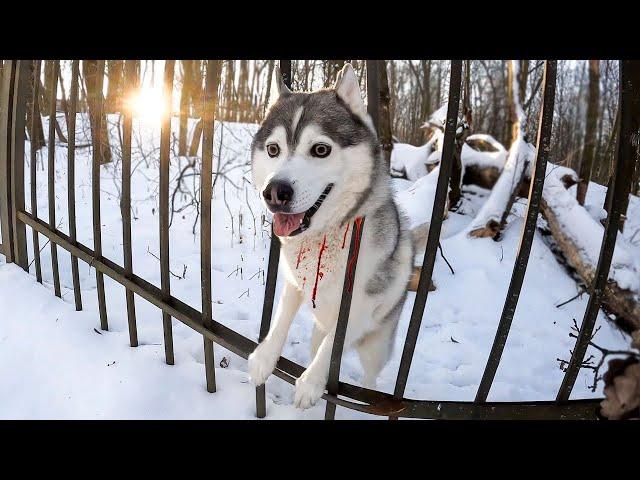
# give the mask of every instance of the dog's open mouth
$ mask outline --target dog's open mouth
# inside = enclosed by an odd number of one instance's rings
[[[274,214],[273,225],[273,229],[275,234],[280,237],[289,237],[297,235],[303,232],[309,227],[312,216],[316,213],[333,187],[333,184],[329,184],[313,205],[313,206],[304,212],[292,214],[279,212]]]

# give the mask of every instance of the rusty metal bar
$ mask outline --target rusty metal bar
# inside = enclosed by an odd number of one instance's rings
[[[339,377],[343,350],[345,341],[352,298],[352,287],[355,282],[355,278],[360,246],[365,218],[360,216],[354,220],[349,251],[343,284],[341,300],[332,350],[330,364],[327,386],[327,392],[331,395],[337,396],[339,389]],[[336,406],[333,402],[327,402],[325,413],[325,420],[332,420],[335,418]]]
[[[262,342],[268,333],[270,326],[273,310],[278,268],[280,253],[280,242],[278,237],[273,232],[271,228],[271,237],[265,291],[262,314],[258,343]],[[266,415],[266,383],[256,387],[256,414],[257,418],[264,418]],[[279,70],[284,82],[289,89],[291,89],[291,60],[279,60]]]
[[[208,60],[206,68],[205,92],[203,118],[201,188],[201,282],[202,312],[202,323],[209,328],[212,324],[211,277],[211,212],[212,190],[212,169],[215,113],[217,101],[217,93],[220,76],[220,60]],[[213,342],[204,336],[204,349],[207,390],[212,393],[216,390]]]
[[[56,108],[58,77],[60,67],[59,60],[53,60],[49,78],[48,81],[51,88],[51,92],[49,108],[48,143],[47,147],[48,155],[48,180],[47,184],[48,190],[48,204],[49,222],[53,229],[56,225],[55,204],[55,138]],[[61,291],[57,250],[57,246],[54,242],[50,242],[53,281],[54,285],[54,292],[57,297],[61,297]]]
[[[100,164],[102,148],[100,134],[101,130],[100,125],[96,125],[95,131],[92,131],[92,202],[93,224],[94,248],[96,259],[102,258],[101,223],[100,200]],[[95,92],[91,93],[96,95],[93,104],[97,108],[95,115],[99,122],[102,122],[104,109],[103,87],[104,77],[104,60],[99,60],[97,63],[96,81]],[[96,269],[96,280],[100,319],[100,325],[102,330],[108,330],[108,324],[103,273]]]
[[[448,107],[440,167],[426,247],[424,254],[422,267],[402,355],[394,391],[394,398],[399,399],[403,397],[411,366],[413,356],[428,295],[428,288],[433,272],[437,247],[440,235],[453,159],[460,98],[462,61],[458,60],[451,60]]]
[[[384,416],[392,415],[409,418],[466,419],[471,417],[485,419],[595,419],[600,399],[578,400],[559,405],[554,402],[491,402],[480,404],[469,402],[395,399],[389,394],[339,382],[338,395],[345,397],[349,400],[325,393],[322,398],[338,405],[365,413]],[[213,342],[246,359],[258,344],[225,326],[212,320],[209,326],[204,325],[202,313],[174,297],[165,300],[159,288],[134,274],[129,279],[123,268],[104,257],[96,258],[95,252],[80,243],[72,243],[69,237],[57,230],[51,230],[47,224],[22,210],[18,212],[18,220],[36,230],[96,269],[164,311]],[[303,372],[304,367],[281,356],[273,374],[292,385]]]
[[[34,60],[32,85],[31,122],[31,135],[34,137],[37,130],[41,124],[40,108],[38,108],[40,79],[41,73],[41,60]],[[30,145],[30,188],[31,210],[32,214],[36,217],[38,216],[37,195],[37,151],[35,138],[31,138]],[[39,237],[38,233],[34,230],[32,230],[34,257],[36,278],[39,283],[42,283],[42,276]]]
[[[537,151],[535,167],[531,181],[527,207],[518,252],[503,309],[492,347],[475,399],[476,402],[485,402],[489,392],[501,359],[515,313],[526,272],[541,203],[548,156],[550,150],[555,94],[557,64],[555,60],[546,60],[543,75],[543,103],[540,112],[536,151]]]
[[[122,223],[124,264],[126,275],[130,276],[133,272],[131,226],[131,163],[133,111],[131,106],[127,106],[124,110],[123,118],[122,161],[122,197],[120,202]],[[128,328],[131,347],[138,347],[138,342],[137,326],[134,293],[129,289],[125,290],[127,312]],[[132,60],[125,60],[125,89],[126,95],[133,94],[137,89],[137,75],[136,62]]]
[[[620,111],[620,130],[618,138],[617,155],[613,183],[613,192],[611,206],[604,233],[595,274],[589,289],[589,299],[574,349],[556,398],[556,402],[564,402],[568,401],[588,347],[598,315],[612,260],[622,216],[629,195],[630,181],[635,155],[634,132],[632,126],[632,114],[633,90],[640,87],[635,85],[631,74],[633,61],[627,60],[620,60],[620,68],[619,107]]]
[[[79,88],[79,60],[73,60],[72,63],[70,95],[68,105],[69,110],[67,134],[68,138],[68,176],[67,176],[69,230],[71,241],[76,242],[76,222],[75,199],[75,160],[76,118]],[[80,286],[78,263],[78,258],[71,253],[71,264],[75,306],[76,310],[82,310],[82,300]]]
[[[164,89],[163,98],[166,110],[163,114],[161,129],[160,152],[159,208],[160,252],[161,276],[161,289],[164,295],[170,296],[169,249],[169,185],[171,118],[173,84],[175,65],[175,60],[166,60],[164,72]],[[171,316],[163,312],[163,325],[165,356],[166,364],[174,365],[174,354]]]

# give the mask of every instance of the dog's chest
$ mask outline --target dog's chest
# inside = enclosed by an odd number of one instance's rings
[[[348,253],[351,234],[351,227],[348,223],[345,227],[336,227],[323,233],[286,246],[284,251],[289,273],[290,279],[299,289],[303,290],[306,301],[310,301],[314,307],[322,299],[327,297],[340,298],[335,296],[336,290],[341,292]]]

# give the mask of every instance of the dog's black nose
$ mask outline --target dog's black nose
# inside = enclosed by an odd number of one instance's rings
[[[274,206],[284,206],[291,201],[294,193],[293,189],[289,183],[282,181],[272,181],[267,186],[263,192],[262,192],[267,204]]]

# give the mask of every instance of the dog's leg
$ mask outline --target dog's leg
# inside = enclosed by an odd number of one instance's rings
[[[320,343],[319,347],[315,356],[312,360],[310,364],[296,382],[296,387],[294,399],[294,404],[297,408],[306,409],[312,406],[321,398],[327,383],[331,354],[335,336],[336,327],[334,326],[325,336]],[[349,331],[347,331],[347,337],[345,340],[345,346],[349,344]]]
[[[363,387],[375,390],[377,377],[387,362],[391,354],[393,347],[394,334],[396,329],[396,322],[388,321],[392,319],[387,319],[378,329],[365,335],[358,343],[356,347],[364,372]]]
[[[279,301],[274,320],[266,337],[248,358],[248,368],[252,381],[257,385],[262,385],[273,371],[282,351],[292,321],[301,304],[303,296],[302,292],[289,283],[285,281],[282,294]]]
[[[314,321],[314,325],[311,338],[311,353],[310,358],[312,359],[316,357],[319,347],[323,339],[326,335],[324,331],[319,328]]]

